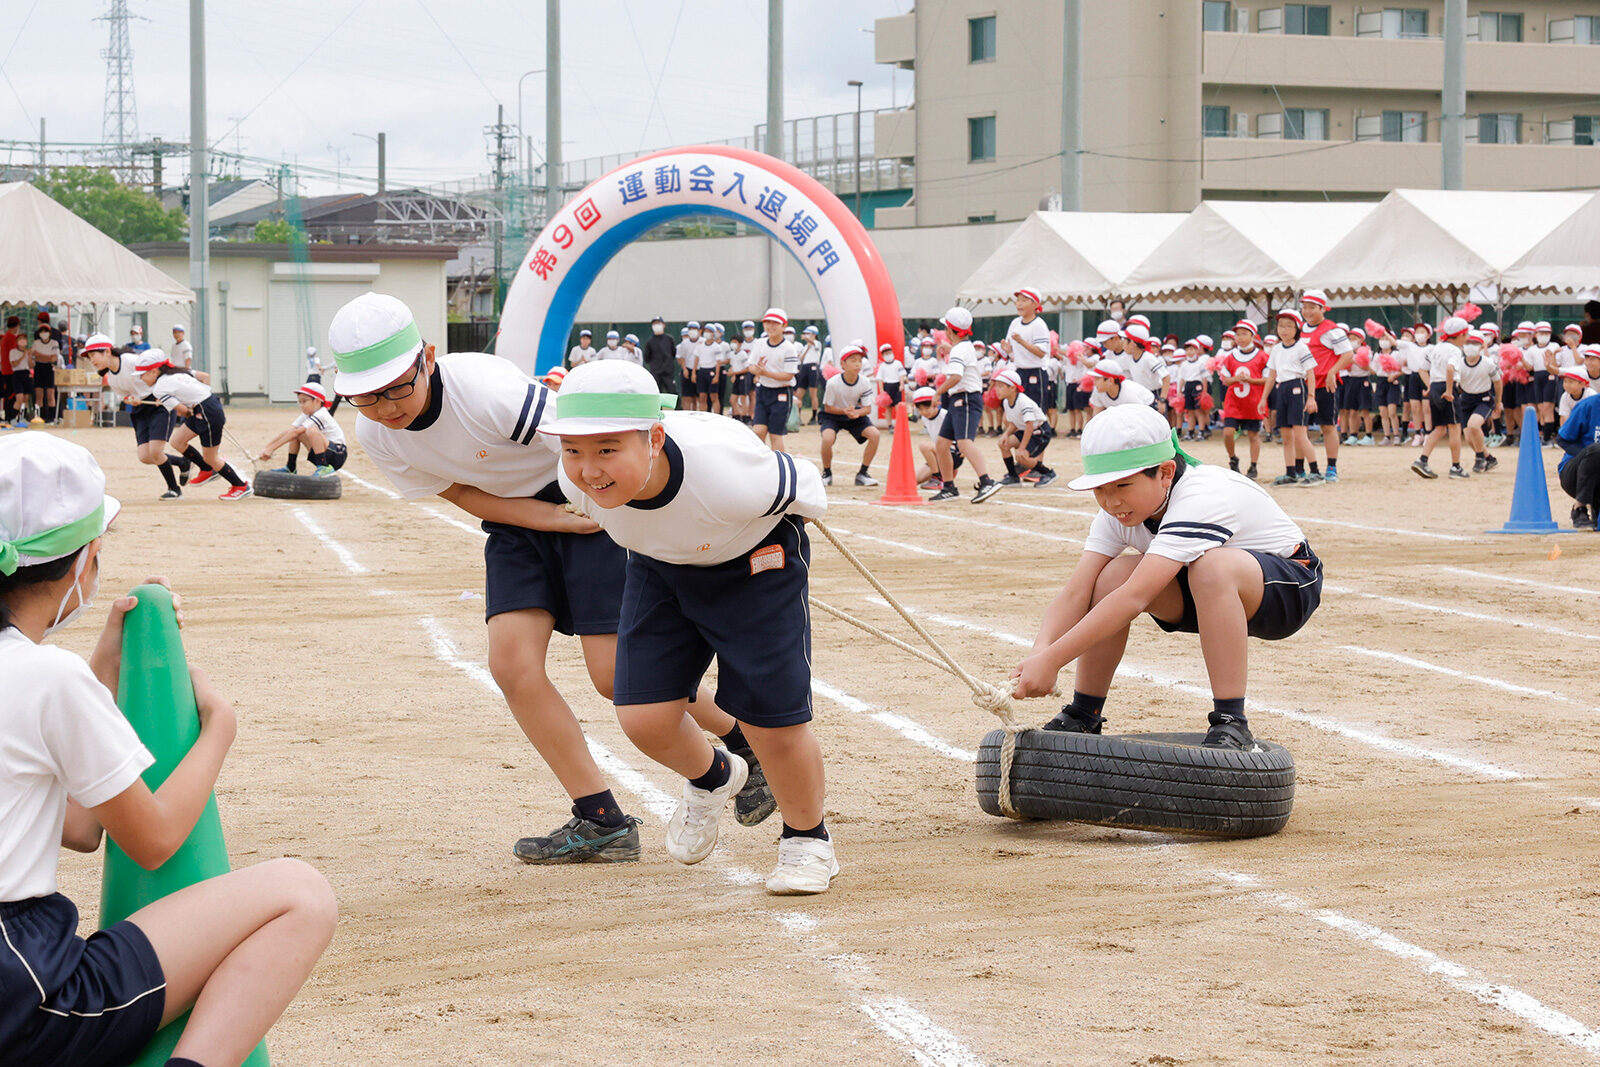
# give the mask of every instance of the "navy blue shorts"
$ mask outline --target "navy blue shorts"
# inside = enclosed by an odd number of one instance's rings
[[[718,388],[714,381],[716,374],[716,368],[695,368],[695,386],[697,393],[709,397],[717,394]]]
[[[796,388],[802,389],[822,387],[823,383],[820,367],[817,363],[802,363],[797,370]]]
[[[773,436],[786,436],[791,403],[792,391],[789,387],[775,388],[757,385],[755,392],[756,398],[753,413],[753,425],[766,427],[769,434]]]
[[[880,384],[882,389],[888,396],[892,406],[901,403],[902,399],[902,388],[900,382],[885,382]]]
[[[1557,404],[1563,391],[1559,375],[1553,375],[1546,371],[1536,371],[1533,375],[1537,396],[1537,403]]]
[[[1406,399],[1403,379],[1391,381],[1384,379],[1378,382],[1378,400],[1379,406],[1396,406],[1404,403]]]
[[[1065,403],[1065,410],[1074,411],[1088,409],[1090,392],[1080,388],[1079,382],[1068,382]]]
[[[0,930],[5,951],[0,951],[0,1062],[31,1067],[109,1067],[129,1063],[157,1032],[165,1005],[165,980],[157,955],[144,933],[126,919],[85,939],[77,937],[78,911],[69,899],[58,893],[51,896],[0,904]]]
[[[536,608],[553,614],[557,631],[569,635],[613,634],[618,631],[627,553],[605,533],[577,534],[535,530],[485,521],[482,526],[489,536],[484,549],[486,568],[486,619],[502,613]]]
[[[754,388],[753,379],[749,373],[740,374],[733,378],[732,387],[733,395],[747,395],[752,393]]]
[[[832,430],[837,433],[848,433],[853,436],[858,443],[864,444],[866,440],[866,431],[872,426],[867,416],[860,416],[852,419],[830,414],[825,411],[819,415],[819,426],[822,431]]]
[[[325,450],[320,452],[308,452],[308,460],[315,467],[328,466],[336,470],[342,468],[348,458],[347,445],[330,442]]]
[[[1459,420],[1454,399],[1448,401],[1443,398],[1445,383],[1441,381],[1429,385],[1428,398],[1432,419],[1432,425],[1436,428],[1459,424]]]
[[[685,397],[694,397],[698,395],[695,379],[695,370],[692,368],[682,370],[680,377],[680,396]]]
[[[1031,458],[1040,458],[1055,435],[1047,423],[1042,423],[1035,427],[1025,452]],[[1021,434],[1013,428],[1008,428],[1007,434],[1003,441],[1006,446],[1015,449],[1021,444]]]
[[[1333,425],[1337,420],[1337,415],[1339,408],[1337,391],[1324,388],[1315,388],[1316,412],[1306,414],[1306,426],[1314,426]]]
[[[1373,393],[1368,377],[1348,377],[1340,383],[1339,394],[1339,410],[1364,411],[1372,410]]]
[[[225,417],[220,399],[213,395],[206,399],[187,416],[180,417],[182,424],[194,432],[202,448],[211,448],[220,446],[222,442]]]
[[[982,415],[982,395],[979,391],[967,392],[950,392],[945,401],[947,416],[940,430],[939,436],[954,441],[974,439],[981,423]]]
[[[1283,430],[1306,424],[1305,397],[1307,383],[1304,379],[1277,382],[1275,388],[1276,409],[1278,424]]]
[[[31,398],[33,386],[33,377],[30,370],[17,370],[11,374],[9,384],[11,390],[14,394]]]
[[[628,558],[615,670],[614,704],[621,706],[672,701],[692,697],[714,655],[718,664],[717,704],[739,721],[767,729],[790,726],[811,721],[811,632],[808,602],[809,542],[800,518],[785,515],[756,548],[729,561],[709,566],[671,565],[632,552]]]
[[[54,389],[56,385],[55,377],[56,365],[52,363],[36,363],[33,368],[33,383],[35,389]]]
[[[1022,383],[1022,391],[1031,398],[1043,409],[1056,406],[1046,394],[1051,390],[1044,368],[1030,368],[1014,367]]]
[[[1230,417],[1224,417],[1223,422],[1225,428],[1246,432],[1259,432],[1262,427],[1262,419],[1249,419]]]
[[[135,404],[129,408],[129,419],[136,436],[136,444],[143,445],[150,441],[165,441],[170,437],[173,419],[172,413],[159,404]]]
[[[1255,614],[1249,619],[1247,631],[1249,636],[1265,640],[1282,640],[1299,631],[1319,606],[1323,580],[1322,562],[1304,541],[1290,557],[1283,557],[1257,550],[1244,550],[1256,559],[1262,570],[1264,586],[1262,600]],[[1152,617],[1159,627],[1166,632],[1198,633],[1197,609],[1189,587],[1188,570],[1186,566],[1179,571],[1177,578],[1183,598],[1183,615],[1179,622],[1171,623]]]
[[[1490,420],[1494,407],[1494,397],[1492,393],[1477,394],[1462,392],[1456,395],[1457,419],[1464,427],[1474,415],[1480,415],[1485,422]]]
[[[1425,390],[1422,380],[1422,375],[1418,372],[1408,372],[1403,377],[1405,401],[1419,401],[1424,398]]]
[[[1189,381],[1184,383],[1182,391],[1185,411],[1187,413],[1198,413],[1200,409],[1200,400],[1203,389],[1203,383],[1199,381]]]

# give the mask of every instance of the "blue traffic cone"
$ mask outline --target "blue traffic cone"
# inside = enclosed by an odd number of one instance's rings
[[[1548,534],[1561,532],[1551,513],[1537,415],[1533,405],[1524,408],[1523,423],[1510,517],[1502,529],[1486,531],[1497,534]]]

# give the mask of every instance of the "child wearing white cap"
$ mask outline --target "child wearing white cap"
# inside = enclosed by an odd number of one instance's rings
[[[999,448],[1007,473],[999,483],[1003,488],[1023,484],[1025,472],[1036,473],[1035,488],[1046,486],[1056,481],[1056,473],[1041,462],[1044,451],[1055,435],[1044,412],[1033,398],[1023,391],[1023,383],[1016,369],[1006,368],[992,376],[991,384],[999,400],[1005,430],[999,442]]]
[[[1093,382],[1093,390],[1088,402],[1091,419],[1099,412],[1116,406],[1140,406],[1155,409],[1156,397],[1150,390],[1130,380],[1119,360],[1107,358],[1098,362],[1088,373]]]
[[[1325,317],[1330,301],[1322,290],[1308,289],[1302,293],[1301,310],[1304,326],[1301,339],[1313,356],[1315,367],[1312,379],[1314,403],[1306,404],[1307,424],[1320,425],[1326,458],[1326,473],[1317,479],[1314,451],[1309,454],[1314,482],[1336,483],[1339,479],[1338,460],[1340,441],[1338,433],[1338,384],[1343,373],[1353,362],[1355,346],[1345,329]]]
[[[1496,468],[1499,461],[1488,450],[1485,429],[1502,412],[1502,387],[1500,362],[1486,353],[1485,337],[1478,330],[1469,330],[1462,339],[1461,355],[1456,357],[1453,369],[1455,382],[1460,390],[1456,400],[1457,414],[1467,446],[1475,453],[1474,473],[1485,473]]]
[[[821,393],[825,384],[821,371],[822,346],[819,341],[817,328],[813,325],[807,325],[801,335],[798,375],[796,387],[797,399],[803,399],[812,412],[808,424],[818,424],[821,410]]]
[[[1013,294],[1018,315],[1011,320],[1001,345],[1022,383],[1023,391],[1042,411],[1050,406],[1047,399],[1048,379],[1045,368],[1052,344],[1048,325],[1040,314],[1042,303],[1035,288],[1023,287]]]
[[[988,475],[986,464],[974,440],[982,417],[982,384],[979,352],[972,342],[972,315],[966,308],[952,307],[946,312],[942,322],[952,343],[947,359],[944,381],[935,390],[945,396],[946,417],[939,432],[941,437],[948,438],[958,452],[969,461],[979,477],[972,503],[981,504],[999,491],[1000,484]],[[954,469],[950,453],[935,449],[943,485],[929,500],[936,502],[957,499],[961,494],[954,481]]]
[[[755,384],[755,399],[752,428],[759,438],[777,452],[787,452],[785,441],[799,368],[800,353],[797,344],[784,336],[788,321],[786,314],[779,308],[769,308],[761,320],[766,336],[764,341],[758,342],[751,366]]]
[[[622,812],[585,742],[581,726],[546,672],[545,663],[553,632],[578,636],[591,680],[600,696],[611,698],[625,554],[595,523],[568,510],[557,478],[558,456],[538,428],[555,417],[554,395],[500,356],[462,352],[439,357],[421,337],[408,307],[393,297],[368,292],[343,306],[330,324],[329,342],[339,366],[338,388],[361,415],[355,434],[368,455],[408,500],[436,494],[479,519],[489,537],[484,548],[490,669],[516,720],[573,800],[573,818],[550,834],[517,840],[513,853],[526,863],[625,862],[639,857],[639,820]],[[730,720],[704,700],[697,709],[720,734],[728,731]],[[601,359],[574,368],[565,381],[590,368],[631,367],[623,361]]]
[[[1456,402],[1456,367],[1463,354],[1459,344],[1465,340],[1470,328],[1464,319],[1452,315],[1439,326],[1439,342],[1428,348],[1428,364],[1423,373],[1432,428],[1424,440],[1421,453],[1410,467],[1418,476],[1427,479],[1436,479],[1439,475],[1429,467],[1429,459],[1434,448],[1447,434],[1452,462],[1449,473],[1451,478],[1464,479],[1470,477],[1460,464],[1462,439],[1460,422]]]
[[[716,845],[721,810],[746,780],[746,759],[710,744],[688,716],[689,701],[714,656],[718,662],[718,702],[736,717],[767,772],[785,824],[768,890],[777,894],[824,893],[839,868],[824,820],[824,771],[820,747],[811,728],[810,622],[807,601],[810,550],[803,519],[821,517],[828,507],[820,476],[809,462],[766,449],[745,427],[701,413],[666,413],[675,398],[658,395],[652,378],[630,366],[583,367],[569,375],[556,402],[557,418],[540,430],[561,440],[561,484],[579,512],[601,524],[628,552],[626,588],[618,637],[614,702],[623,728],[642,752],[686,778],[682,797],[667,826],[666,851],[681,863],[699,863]]]
[[[1247,684],[1247,637],[1277,641],[1300,630],[1320,603],[1323,567],[1301,531],[1264,489],[1236,472],[1198,464],[1181,450],[1176,433],[1157,412],[1132,404],[1104,412],[1091,421],[1082,438],[1083,475],[1069,483],[1074,490],[1092,490],[1101,509],[1092,522],[1083,553],[1067,584],[1047,607],[1030,655],[1013,671],[1017,698],[1049,694],[1062,667],[1076,662],[1073,700],[1044,728],[1069,732],[1100,733],[1105,700],[1128,641],[1130,623],[1147,612],[1164,631],[1198,633],[1214,699],[1204,745],[1248,750],[1255,745],[1243,711]]]
[[[277,435],[265,446],[257,457],[258,461],[268,461],[277,449],[287,444],[288,448],[285,465],[277,470],[283,473],[295,473],[300,449],[304,446],[315,477],[331,477],[344,466],[348,455],[344,432],[328,411],[329,397],[321,383],[308,381],[295,391],[301,414],[291,422],[291,426]]]
[[[222,500],[236,501],[252,495],[252,489],[221,456],[220,449],[226,418],[221,402],[207,385],[190,375],[172,368],[161,349],[149,348],[133,356],[133,368],[151,391],[151,395],[176,417],[178,423],[171,436],[171,446],[181,454],[186,480],[189,464],[198,467],[200,472],[192,478],[192,484],[197,486],[219,475],[231,486],[220,495]],[[191,444],[198,440],[198,452]]]
[[[729,355],[724,374],[729,399],[726,413],[737,421],[750,425],[752,421],[754,389],[752,366],[756,356],[756,346],[759,342],[755,336],[756,331],[754,321],[747,320],[741,327],[742,337],[730,344]]]
[[[840,356],[840,373],[830,378],[824,388],[821,434],[822,477],[824,486],[832,486],[831,464],[835,442],[839,433],[849,433],[863,448],[860,466],[854,478],[857,487],[873,487],[879,484],[868,471],[880,443],[880,431],[871,421],[871,414],[876,402],[877,384],[860,371],[867,354],[866,346],[859,339],[846,346]],[[892,348],[887,357],[893,359]]]
[[[132,1062],[162,1026],[193,1010],[168,1065],[240,1063],[293,1000],[333,934],[337,907],[326,879],[300,860],[278,859],[203,881],[156,901],[86,939],[78,937],[78,908],[58,888],[59,849],[93,853],[107,834],[135,863],[152,870],[169,860],[190,833],[210,798],[237,727],[234,710],[201,670],[191,672],[200,722],[197,741],[153,792],[140,777],[155,761],[114,702],[121,671],[123,619],[130,611],[145,610],[134,597],[117,598],[90,661],[43,641],[89,609],[98,588],[103,535],[120,506],[104,493],[105,477],[88,451],[61,438],[32,433],[0,439],[0,657],[9,691],[0,711],[0,917],[0,1056],[6,1063],[108,1067]]]
[[[168,487],[160,499],[177,499],[182,495],[177,476],[184,466],[181,457],[167,455],[166,450],[173,422],[171,413],[153,397],[151,389],[135,369],[133,354],[116,352],[108,335],[97,333],[89,336],[84,344],[84,353],[101,376],[104,387],[110,389],[119,402],[126,404],[135,434],[137,454],[141,463],[156,466]]]
[[[1265,417],[1271,397],[1282,440],[1286,470],[1284,475],[1273,480],[1274,486],[1309,485],[1322,481],[1306,427],[1308,420],[1306,407],[1316,403],[1311,386],[1316,360],[1301,337],[1303,319],[1299,313],[1289,308],[1280,309],[1276,321],[1277,342],[1269,349],[1263,393],[1257,410]],[[1309,473],[1304,469],[1308,458],[1312,466]]]
[[[585,328],[579,331],[578,342],[569,351],[567,359],[567,367],[576,367],[593,359],[600,358],[599,353],[593,346],[593,335],[591,329]]]

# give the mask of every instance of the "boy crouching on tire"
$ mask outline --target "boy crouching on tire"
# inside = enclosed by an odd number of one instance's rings
[[[1067,584],[1047,607],[1031,653],[1013,673],[1017,698],[1048,694],[1063,666],[1077,662],[1073,699],[1044,729],[1099,734],[1105,700],[1136,615],[1147,612],[1164,631],[1198,633],[1214,698],[1204,745],[1248,750],[1255,745],[1244,712],[1247,672],[1247,636],[1276,641],[1298,632],[1319,605],[1323,567],[1301,531],[1264,489],[1235,472],[1199,464],[1179,448],[1176,434],[1159,414],[1143,406],[1112,407],[1090,422],[1082,437],[1083,475],[1068,484],[1075,490],[1092,490],[1100,507],[1086,541],[1084,553]]]
[[[640,751],[686,778],[682,797],[667,826],[667,853],[686,865],[701,862],[715,847],[722,808],[746,781],[746,760],[722,748],[714,748],[689,717],[690,701],[714,655],[718,663],[717,704],[737,719],[764,769],[784,822],[777,863],[766,887],[775,894],[825,893],[839,868],[824,820],[824,771],[820,747],[812,730],[808,593],[809,545],[803,519],[821,517],[828,507],[821,477],[811,463],[767,448],[748,428],[704,412],[664,412],[677,398],[660,394],[651,375],[621,360],[575,367],[555,401],[556,419],[539,430],[561,438],[560,486],[579,514],[593,520],[628,554],[617,641],[614,699],[620,724]]]
[[[295,474],[300,450],[303,444],[315,477],[330,477],[343,467],[348,457],[347,445],[344,433],[327,409],[330,403],[328,393],[319,381],[308,381],[295,391],[301,414],[293,420],[290,427],[277,435],[265,446],[257,457],[258,461],[268,461],[276,450],[287,443],[288,449],[285,464],[277,472]]]

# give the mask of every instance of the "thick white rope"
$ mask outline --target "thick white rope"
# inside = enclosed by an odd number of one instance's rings
[[[826,613],[861,629],[961,679],[971,690],[973,703],[1000,718],[1004,732],[1001,749],[997,796],[1001,810],[1007,817],[1015,819],[1027,818],[1013,807],[1011,796],[1011,776],[1017,732],[1030,728],[1017,721],[1007,690],[976,678],[963,668],[915,618],[823,521],[812,519],[812,523],[937,655],[930,655],[866,622],[813,598],[809,602]]]

